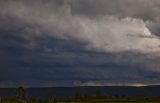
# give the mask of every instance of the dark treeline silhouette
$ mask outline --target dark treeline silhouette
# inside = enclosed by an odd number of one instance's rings
[[[84,94],[80,92],[76,92],[74,96],[69,98],[59,99],[57,99],[57,98],[53,96],[49,98],[36,98],[28,97],[27,93],[27,89],[23,88],[24,87],[20,87],[16,89],[16,95],[12,97],[4,98],[0,98],[0,103],[84,103],[82,102],[86,103],[85,101],[95,100],[99,99],[97,100],[111,100],[109,101],[114,100],[112,101],[117,100],[121,100],[125,101],[123,100],[129,101],[138,100],[136,99],[143,101],[154,101],[154,103],[160,103],[160,99],[158,97],[156,98],[141,97],[141,98],[134,97],[130,97],[125,95],[107,95],[103,94],[103,90],[102,92],[101,88],[96,88],[95,93],[91,94],[93,95]],[[149,102],[144,102],[147,103]],[[53,90],[52,92],[54,92]]]
[[[16,95],[13,97],[1,99],[0,103],[59,103],[57,102],[66,103],[79,102],[88,100],[107,98],[109,97],[107,96],[102,95],[101,91],[99,90],[101,89],[97,89],[95,93],[96,94],[91,95],[83,94],[78,92],[77,91],[73,97],[65,99],[57,99],[54,97],[45,99],[35,98],[28,98],[27,95],[27,89],[23,88],[24,87],[20,87],[16,89]]]

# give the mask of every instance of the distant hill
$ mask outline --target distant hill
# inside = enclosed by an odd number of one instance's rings
[[[73,97],[77,94],[85,95],[89,95],[91,96],[95,95],[97,90],[101,92],[101,94],[111,96],[117,96],[138,97],[160,97],[160,86],[156,85],[154,86],[143,86],[139,87],[127,86],[104,86],[100,87],[94,86],[90,86],[84,87],[86,86],[78,87],[57,87],[39,88],[27,88],[27,91],[28,97],[43,98],[66,98]],[[9,97],[17,95],[16,94],[15,88],[0,88],[0,95],[2,98]]]

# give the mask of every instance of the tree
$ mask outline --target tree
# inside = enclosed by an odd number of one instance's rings
[[[78,92],[76,92],[75,97],[75,99],[79,99],[83,96]]]
[[[16,89],[17,97],[21,99],[25,99],[26,97],[26,89],[22,87],[19,87]]]
[[[102,95],[100,89],[97,89],[96,92],[96,97],[101,97]]]

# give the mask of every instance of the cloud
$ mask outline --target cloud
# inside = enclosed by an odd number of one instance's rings
[[[63,82],[71,80],[76,86],[77,80],[79,85],[96,85],[123,84],[125,79],[125,84],[142,84],[140,83],[152,84],[152,80],[155,84],[159,82],[159,61],[160,57],[158,55],[160,50],[159,27],[159,1],[155,0],[134,0],[136,1],[128,0],[84,0],[86,1],[78,0],[42,0],[36,1],[17,0],[13,1],[7,0],[0,0],[0,57],[5,59],[1,59],[1,75],[0,80],[3,81],[0,85],[7,84],[7,80],[11,80],[11,85],[15,80],[19,80],[19,84],[24,84],[20,81],[28,80],[32,81],[33,78],[40,82],[44,82],[44,85],[56,85],[56,83],[50,83],[50,81],[54,81],[58,83],[57,81],[63,81]],[[138,82],[135,80],[141,80]],[[29,86],[31,85],[28,81]],[[108,83],[104,82],[108,81]]]
[[[39,2],[36,4],[29,5],[25,2],[9,2],[8,5],[1,10],[1,16],[5,14],[10,15],[24,23],[24,24],[29,25],[29,27],[33,31],[37,32],[38,33],[44,32],[48,32],[48,34],[54,37],[64,39],[70,39],[68,40],[74,39],[78,41],[86,43],[86,44],[85,48],[97,51],[112,52],[119,52],[132,51],[144,53],[155,52],[159,52],[159,44],[160,46],[159,38],[151,33],[151,32],[147,26],[147,21],[144,21],[143,19],[126,16],[127,17],[120,18],[113,15],[104,15],[97,18],[92,19],[88,17],[84,16],[75,15],[70,11],[72,11],[71,6],[69,2],[66,2],[56,10],[50,7],[48,2],[44,7],[40,8],[38,7],[43,5]]]

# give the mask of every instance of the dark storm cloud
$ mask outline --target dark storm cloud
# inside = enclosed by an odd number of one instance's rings
[[[160,2],[157,0],[151,0],[153,1],[147,0],[111,0],[99,0],[97,3],[97,0],[84,0],[86,1],[81,0],[77,0],[71,2],[72,13],[75,14],[83,15],[88,16],[92,18],[99,17],[107,15],[113,15],[121,18],[126,17],[131,17],[138,18],[142,19],[146,21],[147,20],[151,21],[152,23],[148,25],[151,30],[154,34],[159,35],[159,25],[158,27],[160,20],[159,22],[160,6]]]
[[[160,71],[158,67],[160,58],[158,55],[160,42],[158,35],[159,35],[159,24],[160,20],[159,16],[160,8],[160,2],[157,0],[100,0],[34,0],[0,0],[0,76],[0,87],[15,86],[21,85],[30,86],[35,86],[39,85],[44,86],[51,86],[64,85],[68,86],[75,85],[127,85],[146,84],[146,85],[159,83],[159,75]]]
[[[158,0],[151,0],[153,1],[147,0],[134,0],[136,1],[128,0],[99,0],[97,3],[97,0],[87,0],[83,1],[81,0],[77,0],[72,2],[71,3],[73,8],[73,12],[74,10],[76,14],[77,13],[94,16],[106,15],[110,15],[123,16],[133,16],[141,18],[145,18],[150,20],[153,17],[158,16],[159,10],[158,10],[160,5],[158,4],[160,4]]]

